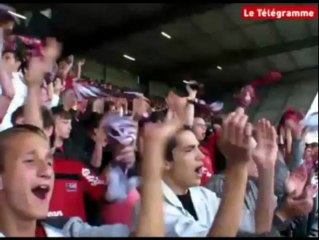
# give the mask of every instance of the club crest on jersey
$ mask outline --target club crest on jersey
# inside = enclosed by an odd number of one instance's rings
[[[77,190],[77,183],[66,183],[66,188],[67,192],[76,192]]]
[[[63,212],[61,211],[51,211],[49,212],[48,213],[48,217],[59,217],[63,216]]]

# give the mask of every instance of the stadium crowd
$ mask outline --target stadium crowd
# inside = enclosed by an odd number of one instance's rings
[[[61,44],[51,37],[42,42],[30,37],[12,35],[15,19],[3,5],[0,10],[1,46],[0,79],[0,236],[13,237],[134,237],[212,237],[261,236],[318,237],[318,139],[309,138],[310,127],[305,126],[304,115],[292,108],[284,112],[278,126],[265,119],[260,119],[253,125],[246,112],[254,97],[254,87],[250,85],[243,88],[239,95],[238,108],[232,112],[224,112],[221,103],[207,104],[196,96],[201,86],[195,81],[184,81],[188,96],[182,97],[171,91],[165,99],[148,99],[143,94],[130,91],[82,77],[82,70],[85,60],[75,61],[73,56],[61,58]],[[24,45],[23,52],[16,46]]]

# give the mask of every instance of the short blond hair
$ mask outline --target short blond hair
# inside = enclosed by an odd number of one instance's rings
[[[35,126],[25,124],[27,125],[18,125],[0,132],[0,172],[1,174],[4,170],[4,160],[6,156],[8,151],[14,146],[18,146],[16,144],[12,144],[10,143],[15,143],[15,141],[11,141],[18,137],[22,134],[29,133],[37,135],[44,138],[44,139],[48,139],[43,131],[43,130]]]

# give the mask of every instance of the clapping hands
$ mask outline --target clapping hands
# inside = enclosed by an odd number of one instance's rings
[[[301,196],[304,189],[306,185],[308,177],[308,175],[306,167],[302,166],[295,170],[297,171],[292,172],[286,180],[285,184],[286,190],[289,196],[296,198]]]
[[[257,145],[253,152],[253,159],[259,168],[260,167],[274,167],[276,162],[278,153],[277,136],[276,129],[272,126],[270,122],[264,119],[260,120],[259,120],[255,129],[255,137],[257,144]]]
[[[313,186],[309,185],[304,189],[302,196],[298,198],[296,198],[291,195],[288,196],[283,206],[279,211],[277,214],[278,215],[285,220],[290,220],[296,218],[294,217],[304,216],[310,213],[312,209],[314,204],[314,200],[313,197],[316,192],[317,192],[317,188]]]
[[[231,166],[239,164],[246,164],[251,158],[254,146],[253,142],[252,133],[252,125],[248,121],[248,117],[245,113],[243,108],[237,108],[237,110],[226,117],[223,122],[221,126],[215,124],[215,129],[219,137],[218,144],[220,149],[227,159],[229,165]]]
[[[307,181],[312,177],[308,174],[307,170],[303,165],[294,172],[292,172],[286,181],[286,190],[288,195],[283,207],[280,211],[280,214],[286,218],[291,219],[300,216],[306,215],[312,210],[314,202],[314,197],[318,190],[317,184],[315,184],[311,181]]]

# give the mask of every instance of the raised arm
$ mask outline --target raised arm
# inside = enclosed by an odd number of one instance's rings
[[[188,99],[185,97],[180,97],[173,92],[170,92],[167,97],[166,100],[168,108],[167,116],[166,117],[166,121],[170,121],[172,119],[177,115],[184,125],[188,125],[189,123],[193,122],[194,108],[193,104],[188,104]]]
[[[48,99],[50,102],[51,103],[53,99],[54,91],[53,82],[49,82],[51,83],[47,84],[48,95]]]
[[[25,76],[26,83],[28,88],[28,92],[24,109],[24,120],[25,124],[29,124],[37,126],[41,128],[43,127],[43,124],[41,112],[41,85],[44,79],[45,73],[50,72],[56,60],[60,53],[60,47],[58,43],[52,39],[47,40],[47,45],[44,49],[43,54],[43,58],[39,58],[35,57],[31,58],[28,69],[27,70]]]
[[[41,71],[40,68],[42,64],[41,64],[39,59],[33,59],[30,60],[30,65],[25,75],[25,81],[27,85],[27,96],[25,101],[24,110],[24,123],[36,126],[40,128],[43,128],[43,122],[41,112],[41,86],[44,74],[38,73]]]
[[[286,124],[291,134],[290,135],[290,147],[285,159],[288,167],[290,171],[293,171],[297,169],[302,163],[303,153],[305,148],[305,144],[303,139],[306,133],[306,129],[304,129],[301,121],[299,122],[295,122],[291,120],[288,120]]]
[[[251,159],[252,148],[251,144],[252,138],[252,127],[250,123],[248,123],[248,117],[244,112],[243,108],[238,108],[236,111],[228,115],[224,120],[222,126],[215,126],[217,132],[220,137],[218,141],[220,148],[226,157],[227,159],[227,168],[225,172],[225,182],[223,196],[218,211],[211,229],[208,235],[210,237],[235,237],[239,229],[244,205],[244,199],[248,175],[247,164]]]
[[[272,227],[273,218],[276,201],[274,193],[274,179],[275,165],[278,153],[277,138],[277,134],[275,129],[268,120],[262,120],[258,121],[256,128],[256,137],[257,145],[253,153],[253,159],[257,166],[259,178],[258,183],[258,193],[255,216],[256,228],[256,233],[263,233],[270,232]]]
[[[77,65],[76,80],[79,80],[81,77],[82,72],[82,68],[85,63],[85,59],[80,59],[82,60],[78,61]]]
[[[0,88],[1,86],[2,95],[10,99],[11,99],[14,97],[15,93],[14,87],[9,73],[7,70],[7,69],[3,62],[0,62]]]
[[[164,159],[164,153],[167,139],[174,134],[179,127],[181,127],[182,123],[176,116],[174,119],[165,123],[164,125],[160,124],[154,124],[150,123],[145,126],[143,138],[144,138],[144,150],[142,153],[142,183],[141,192],[142,190],[141,199],[141,206],[139,214],[138,224],[136,234],[137,237],[165,237],[163,207],[163,195],[161,185],[161,178]]]
[[[137,121],[141,120],[144,116],[144,114],[148,112],[149,108],[150,108],[149,99],[148,99],[143,96],[141,96],[133,99],[132,116],[135,121]]]
[[[195,107],[192,101],[196,100],[197,92],[197,90],[192,89],[189,84],[188,86],[187,84],[186,89],[188,93],[188,98],[187,98],[189,102],[188,103],[186,109],[186,117],[185,121],[187,126],[193,126],[195,111]]]
[[[95,141],[95,146],[92,154],[91,161],[90,160],[91,165],[95,168],[100,168],[101,164],[102,164],[103,156],[103,144],[104,146],[103,142],[99,142]]]
[[[64,81],[71,70],[73,66],[74,61],[74,57],[75,56],[71,55],[67,58],[67,65],[63,70],[61,74],[62,81],[63,79]]]
[[[8,109],[11,102],[12,101],[8,98],[4,96],[0,95],[0,124],[1,126],[1,122],[4,117],[6,114]]]

